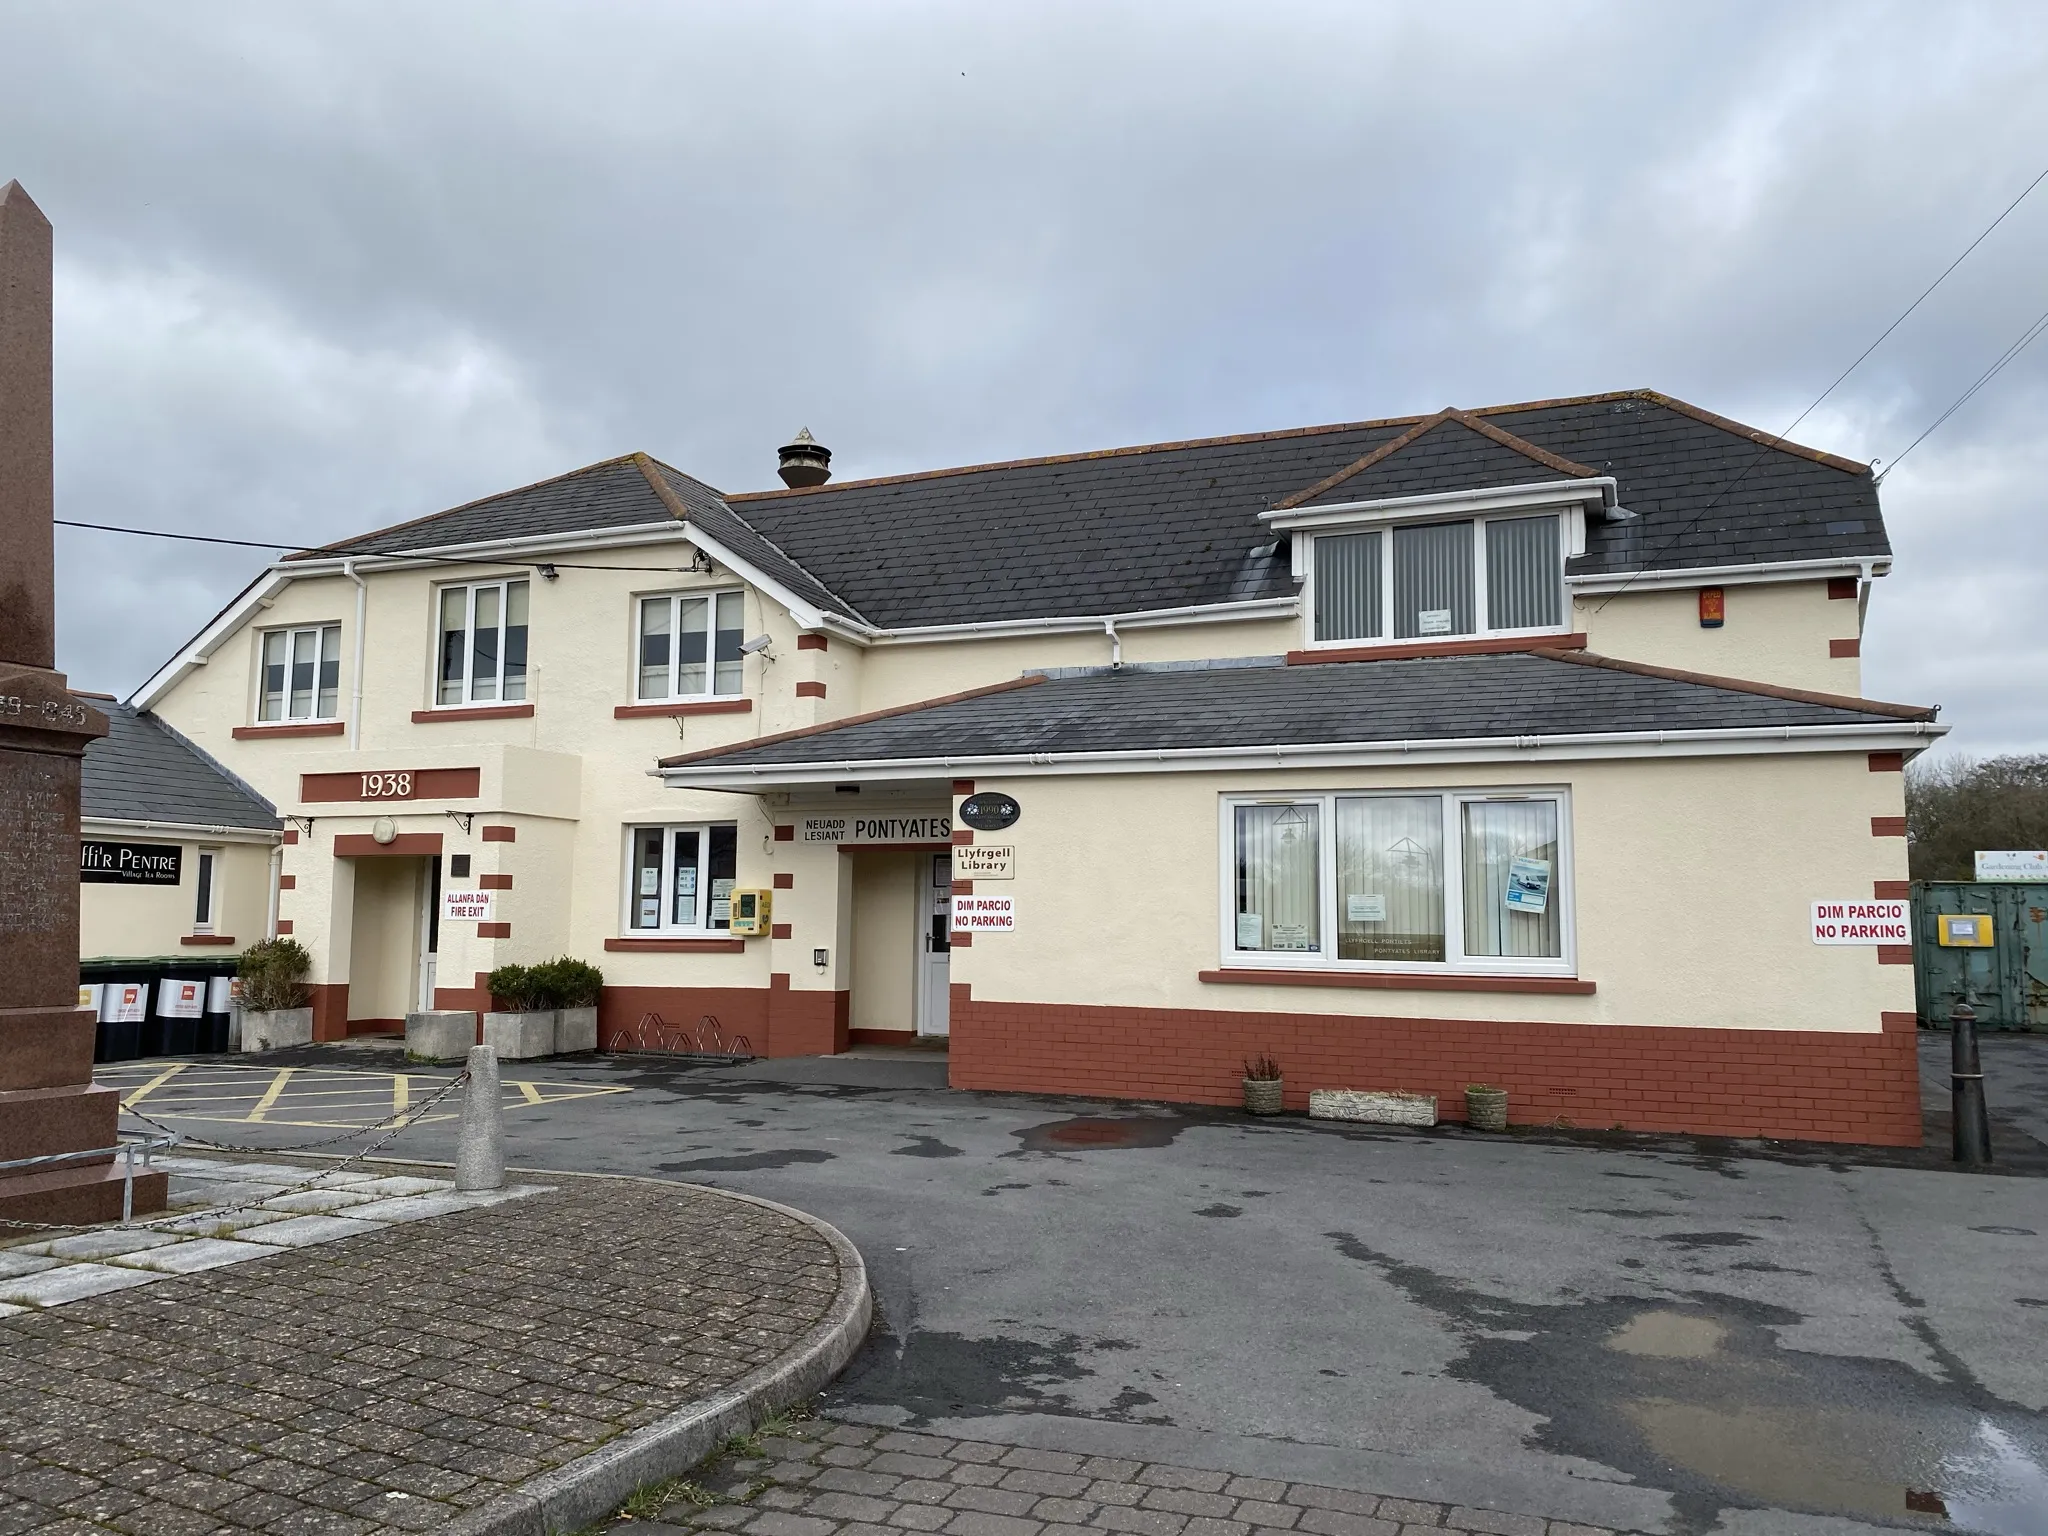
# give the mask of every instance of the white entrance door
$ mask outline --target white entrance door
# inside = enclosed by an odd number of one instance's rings
[[[441,858],[436,855],[427,858],[422,875],[422,895],[420,931],[418,949],[420,954],[416,1008],[421,1011],[434,1010],[437,979],[438,928],[440,913],[440,888]]]
[[[940,852],[921,861],[919,884],[920,940],[917,981],[917,1032],[922,1036],[945,1037],[949,1032],[949,982],[951,886],[951,852]]]

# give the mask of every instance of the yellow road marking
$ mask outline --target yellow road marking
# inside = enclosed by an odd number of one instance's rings
[[[261,1122],[269,1109],[274,1106],[295,1070],[291,1068],[277,1069],[277,1074],[267,1090],[246,1118],[250,1122]]]
[[[545,1102],[541,1096],[536,1085],[532,1081],[516,1080],[508,1086],[518,1087],[529,1105],[538,1105]]]
[[[187,1064],[177,1063],[162,1071],[125,1098],[122,1102],[123,1109],[131,1109],[155,1090],[179,1075]]]
[[[410,1098],[410,1081],[406,1073],[394,1074],[392,1090],[392,1112],[394,1117],[402,1115],[409,1106]]]

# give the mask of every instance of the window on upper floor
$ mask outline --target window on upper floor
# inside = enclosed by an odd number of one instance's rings
[[[734,823],[635,827],[630,830],[627,861],[626,932],[638,935],[729,932],[731,893],[736,879],[737,827]]]
[[[259,722],[323,721],[338,718],[338,693],[340,624],[265,631],[261,637],[260,685],[257,716]]]
[[[1565,618],[1560,517],[1548,512],[1538,516],[1499,516],[1314,535],[1312,567],[1314,638],[1319,643],[1475,638],[1562,629]]]
[[[455,706],[522,702],[527,698],[528,580],[517,579],[443,587],[439,593],[439,645],[436,705]]]
[[[1228,901],[1223,960],[1235,965],[1569,973],[1571,962],[1568,800],[1563,791],[1482,791],[1302,795],[1226,799],[1224,836]]]
[[[737,695],[743,693],[744,594],[739,590],[647,596],[638,600],[636,700],[641,702]]]

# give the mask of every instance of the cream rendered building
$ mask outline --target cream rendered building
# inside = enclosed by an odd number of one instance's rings
[[[788,490],[728,496],[640,454],[275,563],[133,699],[218,756],[288,816],[277,923],[313,949],[320,1038],[389,1028],[421,1005],[477,1007],[491,967],[569,952],[604,966],[606,1046],[662,1046],[707,1016],[766,1055],[949,1034],[955,1085],[1229,1102],[1246,1055],[1279,1055],[1293,1102],[1321,1085],[1433,1089],[1455,1114],[1465,1081],[1504,1081],[1517,1119],[1863,1140],[1918,1140],[1910,962],[1895,945],[1815,943],[1813,904],[1903,897],[1902,763],[1942,731],[1929,710],[1859,699],[1861,618],[1890,557],[1868,470],[1644,391],[830,484],[807,437],[783,451]],[[754,892],[773,904],[757,937],[743,931]]]

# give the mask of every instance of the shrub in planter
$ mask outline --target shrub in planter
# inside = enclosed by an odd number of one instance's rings
[[[547,994],[547,978],[541,967],[510,964],[495,968],[485,979],[494,1006],[482,1020],[483,1042],[504,1060],[524,1060],[554,1055],[557,1018]]]
[[[542,999],[546,979],[536,974],[540,968],[508,963],[488,973],[486,984],[495,1012],[526,1012],[544,1010],[554,1005]]]
[[[1242,1087],[1246,1112],[1256,1115],[1268,1115],[1281,1113],[1283,1098],[1283,1076],[1278,1061],[1267,1054],[1245,1062]]]
[[[555,1045],[556,1054],[594,1052],[597,1048],[597,1007],[603,987],[603,974],[595,965],[564,955],[532,968],[534,975],[539,978],[538,989],[550,1006],[559,1009]]]
[[[311,1042],[313,1030],[312,1009],[307,1005],[309,994],[304,980],[310,970],[310,955],[303,945],[291,937],[279,937],[252,944],[239,958],[237,968],[243,1009],[241,1043],[243,1050],[258,1051]]]

